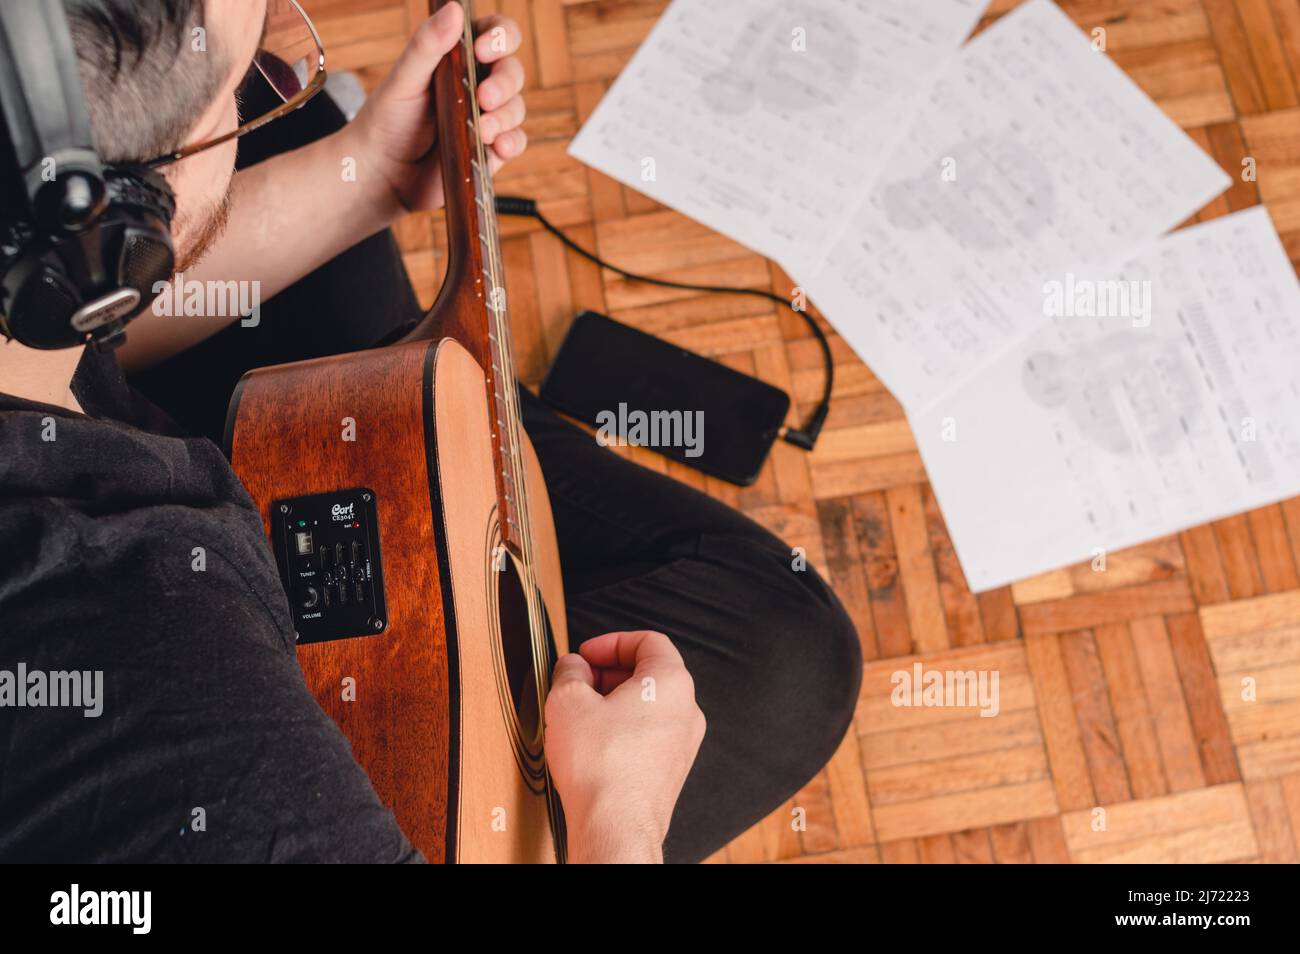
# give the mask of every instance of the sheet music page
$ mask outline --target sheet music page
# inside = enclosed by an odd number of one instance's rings
[[[843,221],[844,212],[866,193],[890,144],[902,132],[917,100],[976,25],[987,0],[771,0],[674,0],[570,146],[570,154],[615,179],[790,267],[814,265]]]
[[[911,413],[923,409],[950,386],[970,376],[1030,330],[1032,311],[1016,304],[1035,300],[1044,274],[1067,263],[1112,264],[1183,221],[1231,184],[1228,176],[1050,1],[1030,0],[971,41],[934,86],[924,108],[884,167],[883,175],[839,235],[820,271],[793,274],[822,312]]]
[[[972,589],[981,591],[1300,493],[1300,283],[1264,207],[1257,207],[1176,232],[1107,277],[1129,284],[1129,308],[1106,310],[1112,317],[1086,317],[1089,277],[1061,275],[1039,301],[1057,303],[1056,288],[1077,305],[1075,315],[1046,319],[1042,310],[1023,318],[1039,329],[976,379],[948,393],[911,423],[964,572]],[[1143,316],[1144,287],[1149,289],[1149,308]]]

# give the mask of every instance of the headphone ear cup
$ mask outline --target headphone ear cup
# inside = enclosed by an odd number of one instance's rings
[[[170,241],[163,241],[157,229],[139,229],[129,225],[124,231],[118,270],[119,283],[124,287],[134,288],[141,293],[141,302],[149,302],[156,296],[155,285],[172,280],[174,257]]]
[[[0,307],[8,310],[0,316],[0,332],[32,348],[50,350],[79,346],[89,341],[101,351],[121,344],[124,326],[157,296],[156,287],[172,280],[174,257],[170,227],[175,201],[163,177],[142,166],[123,166],[104,168],[108,201],[105,208],[83,229],[73,234],[17,235],[0,247]]]
[[[75,341],[78,334],[71,328],[70,319],[80,305],[80,297],[75,287],[60,270],[42,262],[38,262],[16,288],[5,324],[8,335],[33,348],[51,350],[67,347],[70,339]]]
[[[133,288],[140,292],[142,304],[156,297],[155,286],[173,280],[174,252],[170,228],[174,210],[174,201],[165,180],[156,172],[140,167],[119,167],[108,169],[108,181],[114,201],[110,208],[112,233],[120,232],[120,244],[117,250],[117,279],[120,286]]]

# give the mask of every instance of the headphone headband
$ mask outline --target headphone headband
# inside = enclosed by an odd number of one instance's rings
[[[25,207],[5,211],[0,234],[0,334],[39,349],[59,349],[90,343],[104,350],[124,341],[123,327],[153,298],[152,287],[172,277],[173,255],[170,228],[175,203],[165,180],[149,170],[134,165],[105,166],[96,154],[64,0],[0,0],[0,107],[14,165],[12,191]]]
[[[78,176],[102,183],[103,168],[96,154],[70,30],[62,0],[4,0],[0,7],[0,103],[31,216],[44,222],[51,211],[43,206],[42,194],[52,182]]]

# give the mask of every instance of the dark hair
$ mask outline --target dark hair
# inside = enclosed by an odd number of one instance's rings
[[[97,151],[108,162],[145,161],[180,148],[189,129],[210,104],[225,79],[230,65],[206,30],[204,0],[65,0]]]

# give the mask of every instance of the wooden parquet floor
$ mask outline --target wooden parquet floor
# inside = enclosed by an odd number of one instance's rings
[[[785,806],[720,852],[715,861],[935,862],[1296,861],[1300,856],[1300,498],[1110,555],[1103,573],[1082,564],[977,596],[968,591],[900,406],[835,336],[836,399],[822,441],[811,456],[781,443],[755,486],[740,490],[643,452],[636,459],[733,504],[799,547],[831,578],[856,621],[867,664],[855,726],[830,764]],[[1110,56],[1234,177],[1235,186],[1200,214],[1203,219],[1266,202],[1294,263],[1300,261],[1300,0],[1067,0],[1060,5],[1086,30],[1106,26]],[[547,215],[580,242],[634,271],[689,281],[768,287],[784,296],[794,284],[773,263],[566,157],[566,146],[667,4],[661,0],[480,0],[477,12],[505,11],[524,24],[531,150],[499,176],[499,191],[537,197]],[[628,283],[582,261],[528,221],[504,221],[505,254],[521,378],[537,384],[576,312],[593,308],[771,381],[794,394],[802,418],[822,387],[819,350],[798,319],[756,299],[689,294]],[[423,0],[305,0],[322,30],[332,68],[354,69],[368,86],[381,78],[425,7]],[[900,708],[890,704],[891,675],[919,661],[928,669],[997,670],[1002,702],[996,719],[968,709]],[[426,303],[431,301],[446,258],[442,219],[418,214],[398,228],[408,267]],[[985,24],[1017,5],[1017,0],[993,0]],[[1241,181],[1245,156],[1258,162],[1258,182]],[[806,828],[791,824],[795,807],[804,809]]]

